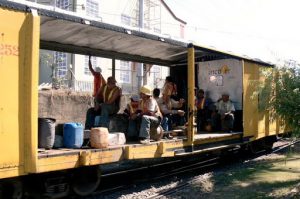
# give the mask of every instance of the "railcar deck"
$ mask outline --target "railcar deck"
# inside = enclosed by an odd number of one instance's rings
[[[204,139],[217,138],[230,137],[234,135],[242,135],[243,132],[230,132],[232,133],[226,132],[214,132],[210,133],[202,131],[203,132],[199,132],[199,133],[194,135],[194,138],[195,140]]]
[[[92,153],[94,152],[98,152],[122,150],[124,151],[126,147],[136,147],[152,145],[157,145],[161,143],[170,143],[183,142],[187,141],[187,137],[185,136],[175,136],[171,139],[163,139],[159,141],[155,141],[151,142],[148,144],[142,144],[135,142],[129,142],[123,145],[114,146],[110,146],[106,148],[101,149],[97,149],[84,147],[80,149],[76,149],[62,148],[52,149],[48,150],[41,148],[38,149],[38,159],[55,157],[60,156],[75,155],[79,155],[84,152],[88,151]],[[194,135],[194,140],[195,144],[208,144],[206,143],[214,144],[215,142],[222,141],[230,140],[234,139],[239,138],[242,136],[242,132],[234,132],[230,133],[220,132],[209,133],[205,132],[201,132],[199,133]]]

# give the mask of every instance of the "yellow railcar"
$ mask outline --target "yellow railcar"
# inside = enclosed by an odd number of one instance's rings
[[[173,157],[224,149],[266,138],[273,140],[275,136],[285,131],[285,127],[276,120],[269,120],[270,115],[268,111],[258,111],[259,96],[252,96],[255,87],[251,82],[261,80],[260,70],[271,66],[270,64],[200,46],[166,38],[160,36],[94,21],[68,12],[53,11],[49,8],[30,3],[23,4],[6,1],[0,1],[0,96],[0,198],[6,196],[6,186],[13,187],[10,196],[14,198],[22,198],[24,183],[39,176],[58,173],[62,177],[64,173],[78,183],[72,183],[74,191],[80,195],[89,194],[100,182],[99,165],[138,159],[153,158]],[[39,55],[40,49],[54,50],[116,59],[167,66],[171,67],[171,73],[181,74],[186,83],[188,102],[188,126],[187,135],[177,140],[163,140],[146,145],[136,144],[128,144],[121,146],[104,149],[72,149],[51,150],[41,153],[38,149],[38,97]],[[231,59],[239,61],[241,96],[240,109],[240,131],[233,133],[195,133],[194,88],[196,84],[195,79],[196,70],[201,74],[201,65],[208,60],[212,60]],[[82,186],[88,182],[80,177],[84,175],[91,176],[90,187]],[[62,193],[56,193],[63,195],[68,191],[67,187]]]

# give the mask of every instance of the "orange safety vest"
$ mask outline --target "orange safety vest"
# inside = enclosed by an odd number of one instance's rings
[[[204,109],[205,98],[202,98],[202,101],[201,99],[197,99],[197,109],[200,110]]]
[[[139,106],[139,102],[131,102],[128,104],[129,108],[130,114],[133,114],[138,110]]]
[[[103,89],[103,94],[102,92],[103,98],[103,102],[105,103],[110,100],[113,94],[118,88],[119,87],[115,87],[113,88],[108,90],[108,93],[107,90],[107,85],[105,85]]]
[[[143,113],[145,113],[149,111],[148,108],[148,99],[145,104],[143,99],[142,101],[141,99],[140,103],[140,107]]]

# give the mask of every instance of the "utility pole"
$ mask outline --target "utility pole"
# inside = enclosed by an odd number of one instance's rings
[[[144,25],[143,26],[144,20],[144,0],[139,0],[139,26],[140,30],[143,29]],[[138,63],[137,65],[138,73],[137,75],[138,79],[138,84],[137,86],[138,92],[139,90],[143,84],[143,63]]]

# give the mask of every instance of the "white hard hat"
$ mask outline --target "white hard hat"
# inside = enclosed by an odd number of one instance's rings
[[[102,71],[100,67],[96,67],[95,70],[95,72],[97,72],[101,73]]]
[[[222,92],[222,97],[224,95],[225,96],[229,96],[229,93],[225,91],[226,92]]]

